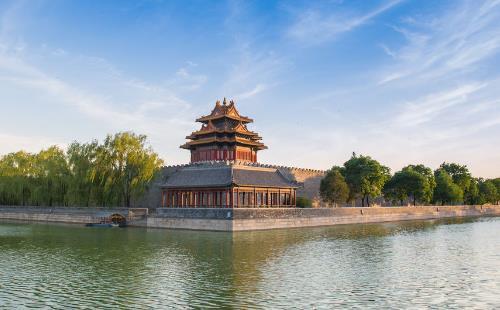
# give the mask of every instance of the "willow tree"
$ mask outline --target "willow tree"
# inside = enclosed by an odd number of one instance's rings
[[[147,187],[148,183],[152,180],[163,164],[163,162],[150,146],[146,145],[146,135],[138,135],[131,132],[122,132],[114,135],[108,135],[104,142],[102,151],[97,155],[103,157],[100,159],[103,165],[109,164],[111,166],[102,169],[104,185],[109,189],[115,189],[118,194],[118,201],[127,207],[130,207],[132,199],[137,198],[144,193]]]
[[[14,153],[10,153],[4,156],[0,160],[0,204],[23,205],[31,204],[31,194],[33,190],[33,183],[35,160],[35,155],[24,151],[19,151]]]
[[[89,143],[72,142],[69,146],[66,153],[71,177],[69,182],[68,199],[67,197],[69,205],[84,206],[89,207],[95,199],[94,198],[95,192],[100,191],[100,184],[97,182],[93,182],[92,175],[93,168],[96,162],[98,142],[95,140]]]
[[[66,196],[68,189],[68,184],[70,175],[65,153],[62,149],[56,146],[52,146],[47,149],[41,151],[36,155],[34,173],[38,183],[35,189],[36,192],[34,193],[35,199],[43,205],[49,206],[60,205],[67,205]]]

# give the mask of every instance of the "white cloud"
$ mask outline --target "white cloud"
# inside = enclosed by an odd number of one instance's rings
[[[269,88],[267,85],[263,84],[258,84],[252,89],[247,91],[240,94],[235,95],[234,97],[236,100],[245,99],[253,97],[266,90]]]
[[[411,29],[400,26],[392,26],[394,30],[403,35],[408,42],[399,49],[391,48],[391,53],[399,61],[382,72],[378,80],[379,85],[396,82],[405,79],[413,81],[427,81],[431,78],[440,78],[452,74],[459,74],[480,69],[474,65],[486,60],[500,51],[500,27],[497,26],[500,19],[500,7],[497,1],[465,1],[464,4],[459,5],[453,10],[443,16],[432,18],[428,21],[423,18],[419,21],[415,21],[408,25]]]
[[[400,0],[392,0],[394,1],[389,1],[367,13],[355,16],[346,16],[346,13],[342,14],[337,12],[330,14],[325,14],[318,10],[308,10],[300,14],[297,21],[288,29],[288,35],[298,40],[312,42],[320,42],[334,38],[343,33],[351,31],[365,24],[374,18],[397,5],[402,1]]]
[[[396,121],[399,125],[406,126],[416,126],[432,120],[448,109],[460,104],[468,102],[469,96],[470,95],[478,91],[486,85],[477,83],[475,84],[469,84],[460,86],[453,89],[427,95],[424,98],[420,98],[412,102],[406,104],[402,112],[397,116]]]

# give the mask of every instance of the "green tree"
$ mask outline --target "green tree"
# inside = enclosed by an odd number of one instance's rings
[[[306,197],[304,197],[298,196],[296,200],[296,206],[299,208],[311,208],[312,206],[312,201]]]
[[[404,168],[400,171],[395,173],[393,177],[386,183],[383,190],[386,197],[394,200],[398,200],[402,206],[404,200],[411,199],[414,206],[417,201],[424,203],[429,202],[431,197],[430,192],[430,186],[429,181],[426,177],[409,166]]]
[[[38,185],[35,189],[35,196],[39,203],[46,206],[63,205],[67,205],[66,200],[66,194],[68,189],[69,173],[69,169],[65,154],[63,150],[56,146],[52,146],[47,149],[40,152],[36,155],[35,164],[35,174],[38,180]]]
[[[491,179],[492,183],[496,185],[495,186],[497,191],[498,196],[497,194],[496,204],[498,204],[500,201],[500,178],[494,178],[496,179]]]
[[[146,146],[146,135],[139,135],[129,132],[122,132],[114,135],[115,136],[108,135],[105,140],[103,150],[100,155],[104,164],[109,164],[112,166],[103,169],[106,175],[104,178],[106,188],[113,188],[119,193],[118,200],[127,207],[130,207],[132,199],[138,197],[143,194],[149,182],[152,180],[163,164],[163,162],[154,151],[150,147]]]
[[[0,204],[21,205],[37,205],[50,206],[61,205],[84,206],[130,206],[131,200],[139,197],[145,190],[163,163],[150,147],[146,146],[146,136],[125,132],[107,138],[102,145],[95,141],[83,144],[75,142],[70,145],[66,152],[55,146],[41,151],[37,154],[32,154],[21,151],[0,157]]]
[[[403,168],[403,170],[411,169],[411,170],[415,171],[421,175],[425,177],[428,187],[426,187],[426,191],[423,193],[423,197],[419,198],[420,202],[424,203],[428,203],[433,200],[432,199],[433,193],[436,186],[436,183],[433,170],[432,169],[421,164],[417,165],[409,165]]]
[[[435,173],[436,187],[434,191],[434,196],[433,198],[436,203],[441,203],[442,205],[449,204],[453,204],[460,203],[463,199],[463,191],[458,185],[454,183],[452,177],[444,169],[440,168]]]
[[[362,206],[364,206],[366,201],[367,206],[370,206],[369,197],[377,197],[381,195],[384,184],[390,177],[390,169],[382,165],[377,161],[368,156],[357,156],[353,153],[352,157],[348,161],[344,163],[344,174],[345,180],[349,186],[350,194],[349,200],[361,198]]]
[[[325,176],[321,181],[320,186],[320,194],[323,200],[332,204],[335,205],[339,203],[345,203],[349,197],[349,188],[341,172],[341,167],[334,167],[328,171]]]
[[[31,203],[31,195],[33,188],[33,178],[35,161],[35,157],[33,154],[22,151],[18,151],[18,152],[7,154],[0,159],[0,204],[26,205]]]
[[[97,154],[98,142],[94,140],[90,143],[78,143],[76,141],[69,145],[66,153],[71,177],[69,182],[68,197],[68,203],[71,205],[88,207],[96,200],[93,196],[96,191],[100,191],[100,184],[97,182],[93,182],[91,175],[96,160]]]
[[[479,203],[482,204],[488,203],[495,204],[499,201],[499,194],[497,190],[497,188],[494,181],[490,180],[482,180],[479,184]]]
[[[452,178],[454,183],[459,186],[463,193],[463,202],[466,204],[472,204],[477,203],[478,197],[479,192],[477,183],[471,175],[466,165],[461,165],[454,163],[448,163],[444,162],[444,163],[440,165],[440,169],[442,169],[448,173]]]

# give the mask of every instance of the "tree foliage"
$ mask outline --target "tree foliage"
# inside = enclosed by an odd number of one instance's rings
[[[434,202],[439,203],[443,205],[448,204],[457,204],[463,202],[463,191],[460,186],[454,183],[452,178],[445,169],[441,168],[435,171],[435,175],[436,183],[436,187],[434,191],[434,196],[433,198]]]
[[[434,178],[429,178],[427,174],[428,170],[433,171],[427,168],[423,169],[419,168],[415,169],[414,166],[408,166],[397,172],[392,177],[385,185],[383,190],[385,197],[395,201],[399,201],[402,206],[405,200],[411,200],[414,206],[417,202],[427,204],[432,198],[432,187],[434,182]],[[424,172],[426,173],[420,173],[419,171]]]
[[[349,197],[349,188],[346,182],[344,177],[341,172],[343,170],[339,167],[334,167],[328,171],[325,176],[321,181],[320,186],[320,194],[323,200],[327,202],[331,203],[335,205],[339,203],[345,203]]]
[[[444,162],[446,163],[441,164],[439,169],[446,171],[451,177],[453,181],[461,190],[463,194],[463,198],[462,201],[466,204],[473,204],[478,203],[478,197],[479,193],[478,184],[469,171],[467,166],[454,163],[448,163]]]
[[[346,162],[344,164],[344,169],[343,169],[345,180],[348,184],[350,193],[349,200],[361,198],[362,206],[366,203],[369,207],[370,203],[369,198],[377,197],[382,194],[382,189],[385,183],[390,177],[390,172],[389,168],[382,165],[377,161],[368,156],[366,156],[353,154],[351,158]]]
[[[500,192],[499,192],[495,183],[494,180],[481,180],[480,179],[478,189],[479,187],[479,203],[482,204],[488,203],[497,204],[500,200]]]
[[[309,199],[308,198],[299,196],[296,200],[296,206],[300,208],[311,208],[312,206],[312,201]]]
[[[73,142],[65,152],[55,145],[36,154],[29,153],[22,151],[8,154],[0,158],[0,204],[11,205],[70,206],[130,206],[133,199],[139,198],[144,192],[150,182],[163,164],[162,160],[146,144],[146,136],[136,134],[129,132],[122,132],[106,138],[103,144],[93,141],[89,143]]]

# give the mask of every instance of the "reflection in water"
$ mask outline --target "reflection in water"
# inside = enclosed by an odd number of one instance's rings
[[[175,307],[216,308],[225,307],[248,308],[325,308],[353,306],[366,307],[404,307],[430,305],[437,307],[474,307],[492,308],[500,305],[497,293],[500,289],[500,239],[496,238],[500,227],[500,218],[482,218],[336,226],[324,228],[296,229],[231,233],[162,230],[158,229],[104,229],[62,225],[12,223],[0,222],[0,307],[126,307],[143,308],[171,306]]]

